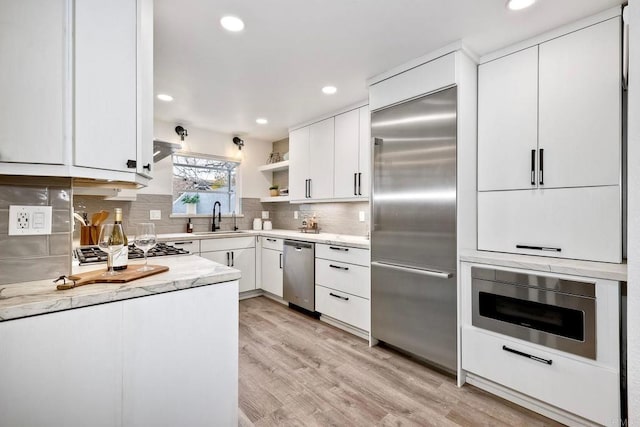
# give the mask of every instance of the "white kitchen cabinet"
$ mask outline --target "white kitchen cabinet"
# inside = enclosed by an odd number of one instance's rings
[[[369,179],[369,169],[370,156],[369,152],[370,128],[370,119],[368,105],[339,115],[335,116],[334,190],[334,198],[355,198],[368,197]]]
[[[619,263],[622,254],[620,190],[617,186],[557,189],[548,189],[490,192],[478,192],[478,249],[492,251]]]
[[[7,162],[61,164],[65,162],[64,152],[65,124],[68,114],[65,108],[66,87],[65,82],[66,66],[68,58],[66,33],[70,30],[67,20],[68,2],[64,0],[1,0],[0,5],[2,12],[0,19],[0,56],[6,60],[0,81],[0,90],[4,107],[0,119],[0,162]]]
[[[122,370],[122,304],[113,303],[8,321],[0,322],[0,397],[0,426],[121,426]]]
[[[200,256],[218,263],[235,268],[241,271],[242,276],[239,282],[239,291],[243,292],[256,289],[256,260],[255,237],[249,237],[226,238],[214,239],[203,239],[200,243]]]
[[[23,2],[3,1],[3,16],[6,20],[1,27],[0,54],[11,59],[13,65],[4,71],[2,82],[3,95],[13,107],[0,120],[4,130],[0,132],[0,157],[4,173],[47,176],[65,176],[147,184],[152,169],[153,110],[153,0],[118,0],[111,2],[92,0],[65,1],[61,0],[47,1],[28,0]]]
[[[307,198],[307,185],[309,177],[309,134],[309,127],[304,127],[290,132],[289,137],[289,154],[290,158],[289,177],[289,195],[291,200],[302,200]]]
[[[334,119],[333,117],[311,125],[309,132],[309,169],[310,173],[309,190],[309,198],[314,199],[331,199],[333,195],[334,147]]]
[[[369,196],[371,177],[371,153],[372,151],[371,140],[370,112],[368,104],[359,109],[359,164],[359,196],[362,197],[368,198]]]
[[[362,330],[368,332],[370,328],[370,300],[322,286],[316,284],[315,289],[315,303],[316,311]]]
[[[621,169],[622,96],[621,69],[621,23],[619,18],[615,18],[540,44],[539,75],[539,151],[543,158],[544,173],[537,181],[543,181],[546,188],[605,185],[619,185]]]
[[[283,297],[283,252],[263,247],[261,253],[262,264],[261,275],[261,286],[263,290],[280,297]]]
[[[478,191],[525,189],[536,188],[535,164],[537,155],[538,125],[538,45],[478,66]]]
[[[174,426],[237,425],[237,395],[238,349],[237,344],[238,310],[237,288],[229,283],[224,283],[124,301],[123,319],[125,325],[122,343],[124,351],[123,400],[123,425],[128,426]],[[210,305],[214,300],[225,301],[225,304]]]
[[[329,199],[333,198],[334,144],[334,117],[327,119],[299,129],[292,131],[289,140],[290,158],[289,181],[291,201],[308,201]]]
[[[478,191],[619,185],[621,172],[622,92],[621,83],[621,18],[616,17],[553,39],[527,49],[479,65],[478,134]]]

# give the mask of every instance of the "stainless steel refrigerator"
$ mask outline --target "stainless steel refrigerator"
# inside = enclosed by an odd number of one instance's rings
[[[435,365],[452,372],[456,370],[456,180],[456,152],[457,90],[452,87],[427,96],[373,112],[371,116],[371,129],[373,141],[373,171],[371,255],[372,292],[371,297],[371,331],[374,338],[418,356]]]

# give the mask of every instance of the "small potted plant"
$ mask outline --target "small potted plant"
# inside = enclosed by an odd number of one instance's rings
[[[279,190],[278,192],[279,186],[277,185],[273,185],[269,188],[270,192],[270,195],[273,197],[275,197],[279,195]]]
[[[185,194],[182,199],[182,203],[186,205],[186,214],[189,215],[196,215],[196,206],[199,201],[200,197],[199,194]]]

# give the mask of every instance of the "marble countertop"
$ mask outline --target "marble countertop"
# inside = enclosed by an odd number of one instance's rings
[[[160,265],[168,266],[170,271],[125,283],[110,284],[106,283],[91,284],[67,290],[59,291],[51,280],[46,280],[0,285],[0,322],[30,316],[134,298],[236,280],[241,277],[240,271],[193,255],[191,256],[165,257],[152,261]],[[80,273],[100,269],[96,264],[73,268],[73,273]],[[143,263],[143,261],[129,261],[129,269]]]
[[[534,256],[511,254],[485,251],[471,250],[461,250],[459,254],[461,261],[471,262],[498,266],[516,268],[586,277],[619,281],[627,281],[627,264],[618,264],[586,261]]]
[[[283,238],[318,243],[322,243],[352,247],[357,248],[369,249],[370,245],[370,240],[363,236],[350,235],[326,233],[313,234],[309,233],[302,233],[296,230],[287,230],[276,229],[272,230],[245,230],[241,233],[231,233],[223,231],[218,231],[214,233],[201,234],[197,233],[184,233],[158,234],[159,241],[194,240],[222,238],[238,237],[250,235],[256,235]]]

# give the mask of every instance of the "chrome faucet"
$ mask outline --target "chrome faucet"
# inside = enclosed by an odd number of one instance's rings
[[[214,232],[220,229],[221,215],[221,204],[218,200],[214,203],[212,217],[212,226],[211,231]],[[218,206],[218,225],[216,225],[216,206]]]

